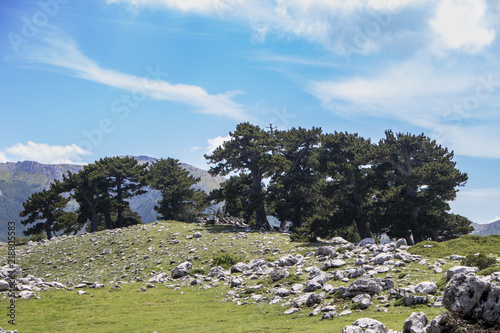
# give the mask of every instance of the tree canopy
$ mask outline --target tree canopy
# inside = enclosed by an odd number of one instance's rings
[[[440,240],[471,232],[470,221],[464,217],[449,213],[449,202],[455,199],[459,187],[464,186],[468,175],[457,170],[452,153],[423,134],[418,135],[388,132],[377,145],[359,135],[345,132],[324,133],[318,128],[307,130],[302,128],[267,132],[257,126],[242,122],[230,136],[230,141],[226,141],[209,156],[205,156],[213,166],[209,171],[215,175],[235,174],[218,189],[211,194],[211,198],[226,202],[224,213],[236,216],[245,216],[251,222],[254,215],[256,228],[268,228],[267,215],[275,216],[280,222],[280,229],[287,229],[312,239],[340,235],[356,240],[385,233],[392,238],[405,237],[410,244],[427,239]]]

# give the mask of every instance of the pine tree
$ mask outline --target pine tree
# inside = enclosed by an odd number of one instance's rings
[[[365,139],[355,134],[337,132],[323,135],[321,139],[321,146],[318,150],[316,161],[316,168],[325,178],[325,183],[323,194],[326,200],[324,205],[329,208],[330,214],[329,223],[334,227],[349,227],[353,222],[361,239],[373,237],[368,222],[368,217],[370,210],[371,198],[375,190],[374,176],[372,169],[374,157],[374,147],[369,139]]]
[[[65,212],[64,209],[71,198],[66,198],[61,195],[63,191],[60,182],[56,180],[49,188],[33,194],[28,200],[23,203],[23,211],[19,213],[21,217],[28,217],[20,223],[24,225],[35,224],[23,233],[27,236],[39,234],[45,232],[49,240],[52,238],[54,233],[71,225],[75,220],[75,215],[69,212]]]
[[[320,177],[319,173],[313,170],[311,162],[312,155],[319,143],[321,133],[321,129],[315,128],[308,130],[301,128],[297,129],[293,128],[287,131],[279,131],[275,133],[277,140],[277,146],[275,153],[282,156],[281,162],[274,171],[270,184],[269,191],[269,200],[273,209],[273,213],[281,222],[280,230],[284,230],[287,224],[290,223],[290,230],[293,231],[303,226],[304,221],[308,218],[312,216],[316,204],[319,199],[319,188],[318,184]]]
[[[157,218],[169,220],[175,220],[189,222],[203,211],[206,207],[206,194],[202,191],[194,189],[193,186],[201,180],[190,175],[188,171],[184,170],[177,159],[168,158],[162,159],[151,165],[148,171],[148,178],[147,183],[153,189],[160,191],[162,196],[158,204],[154,209],[160,214]]]
[[[211,164],[216,164],[208,171],[213,175],[227,175],[233,172],[239,172],[249,174],[252,181],[251,193],[249,195],[249,200],[256,217],[256,227],[269,230],[270,226],[268,222],[265,205],[266,195],[263,182],[264,178],[271,174],[279,159],[279,155],[273,154],[276,144],[275,136],[263,130],[259,127],[248,123],[242,123],[236,126],[235,132],[230,133],[231,140],[226,142],[215,150],[212,155],[205,155]]]
[[[459,171],[453,159],[454,154],[441,146],[423,134],[417,135],[399,133],[395,135],[392,131],[386,131],[386,137],[380,141],[378,151],[379,159],[381,163],[380,167],[385,170],[386,189],[378,194],[379,210],[378,228],[382,231],[386,231],[390,237],[405,237],[409,243],[417,243],[430,238],[437,238],[440,229],[444,228],[447,224],[446,212],[450,209],[448,202],[454,200],[458,191],[457,187],[464,186],[467,180],[467,174]]]

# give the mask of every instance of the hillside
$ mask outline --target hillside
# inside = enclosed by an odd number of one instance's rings
[[[500,220],[485,224],[473,224],[474,230],[471,234],[476,235],[486,236],[494,234],[496,234],[500,235]]]
[[[245,332],[341,332],[343,327],[351,324],[361,317],[370,317],[382,322],[390,329],[401,331],[403,324],[412,312],[423,312],[431,320],[445,311],[441,304],[447,270],[461,263],[460,257],[436,258],[433,244],[409,248],[402,243],[354,245],[336,238],[328,243],[291,243],[287,234],[269,232],[263,233],[221,225],[188,224],[172,221],[167,221],[73,236],[66,236],[18,247],[16,259],[26,277],[19,280],[26,299],[18,299],[16,306],[18,315],[16,328],[21,332]],[[490,247],[495,249],[493,254],[498,257],[500,237],[495,235],[478,242],[479,236],[467,236],[448,246],[448,242],[440,244],[439,251],[450,252],[457,256],[469,254],[470,249],[487,254]],[[6,247],[0,247],[0,264],[6,262]],[[8,299],[0,299],[0,306],[7,306]],[[406,307],[405,302],[415,302]],[[482,243],[489,244],[483,250]]]
[[[17,236],[23,236],[22,231],[27,229],[20,224],[21,219],[18,214],[22,209],[22,203],[28,199],[32,194],[46,188],[54,179],[61,180],[63,175],[69,171],[76,173],[84,167],[80,165],[62,164],[43,164],[31,161],[15,162],[10,162],[4,163],[0,163],[0,225],[7,225],[7,221],[16,221]],[[132,210],[138,212],[144,223],[149,223],[156,220],[156,213],[153,208],[160,197],[159,192],[150,190],[146,194],[133,198],[130,203]],[[181,166],[193,176],[201,179],[199,183],[195,185],[196,188],[207,192],[213,189],[217,188],[224,178],[220,177],[212,177],[208,172],[187,164],[181,163]],[[137,156],[136,159],[141,163],[149,162],[154,163],[157,159],[145,156]],[[0,228],[0,241],[7,240],[5,228]]]

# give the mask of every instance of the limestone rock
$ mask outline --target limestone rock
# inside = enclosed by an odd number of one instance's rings
[[[384,290],[386,290],[394,288],[394,281],[389,279],[371,278],[360,278],[349,285],[346,290],[343,297],[353,297],[357,295],[362,293],[366,293],[372,295],[378,294]]]
[[[445,290],[443,297],[443,304],[446,309],[463,317],[477,319],[482,319],[495,324],[500,324],[500,283],[492,283],[488,277],[480,277],[473,275],[467,275],[462,273],[453,275]]]
[[[406,239],[402,238],[401,238],[397,240],[396,243],[396,248],[400,248],[402,246],[406,246],[408,245]]]
[[[421,282],[415,287],[415,291],[419,293],[429,294],[433,294],[437,292],[438,288],[436,284],[432,282]]]
[[[375,239],[371,238],[366,238],[362,240],[357,244],[357,246],[362,247],[366,245],[372,244],[376,244],[376,243]]]
[[[21,291],[18,296],[23,299],[28,299],[35,296],[34,292],[26,290],[22,291]]]
[[[414,312],[409,316],[411,317],[407,318],[404,324],[402,333],[426,333],[427,331],[428,320],[426,316],[423,312]]]
[[[208,275],[206,276],[210,277],[214,277],[218,279],[226,278],[228,274],[221,266],[215,266],[210,269]]]
[[[453,275],[461,273],[465,274],[474,273],[480,270],[476,267],[460,266],[455,266],[451,268],[446,272],[446,276],[447,280],[450,280]]]
[[[376,265],[381,265],[385,263],[387,261],[393,259],[393,255],[390,253],[380,253],[373,258],[372,262]]]
[[[330,259],[326,261],[325,262],[322,269],[325,270],[327,270],[331,268],[339,268],[347,264],[346,263],[346,262],[342,260],[338,259]]]
[[[189,273],[192,269],[192,265],[190,262],[186,261],[187,262],[184,262],[179,265],[172,270],[172,278],[176,279],[179,278],[183,277],[189,274]]]
[[[2,291],[6,291],[10,289],[9,287],[9,283],[8,282],[4,280],[0,280],[0,292]]]
[[[368,318],[360,318],[353,323],[353,325],[345,326],[341,333],[365,333],[363,332],[370,333],[387,333],[387,329],[385,325],[378,321],[374,319]]]
[[[285,278],[289,276],[289,272],[287,270],[283,269],[274,269],[270,274],[271,277],[274,282],[278,281]]]
[[[240,262],[231,267],[230,271],[232,272],[230,273],[242,273],[245,271],[250,269],[250,267],[246,264],[242,262]]]
[[[285,315],[289,315],[297,312],[300,311],[299,309],[294,307],[295,308],[292,308],[284,312]]]

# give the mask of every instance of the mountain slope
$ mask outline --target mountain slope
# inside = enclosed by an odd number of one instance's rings
[[[0,241],[6,241],[7,237],[7,221],[16,221],[16,235],[21,237],[26,228],[20,224],[21,219],[19,214],[23,208],[22,203],[28,199],[32,194],[47,188],[55,179],[61,180],[63,175],[69,171],[73,173],[79,172],[83,167],[82,165],[60,164],[43,164],[31,161],[26,161],[22,162],[15,162],[0,163],[0,227]],[[130,203],[132,210],[138,212],[144,223],[149,223],[156,220],[156,213],[153,208],[160,197],[159,191],[149,190],[146,194],[133,198]],[[195,177],[200,178],[200,182],[195,185],[196,188],[207,192],[218,187],[225,178],[219,177],[213,177],[207,172],[203,170],[187,164],[181,163],[182,167]],[[158,160],[147,156],[132,156],[142,163],[148,162],[153,163]]]
[[[475,235],[486,236],[494,234],[500,234],[500,220],[498,220],[491,223],[485,224],[473,224],[474,230],[471,234]]]

